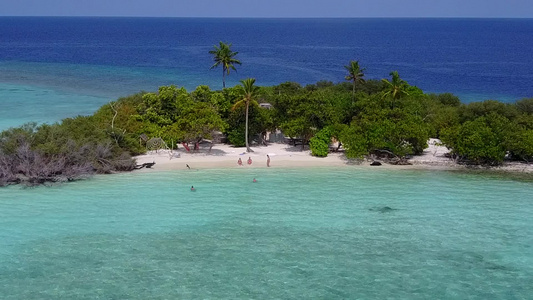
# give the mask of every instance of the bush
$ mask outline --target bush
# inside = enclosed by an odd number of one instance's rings
[[[48,182],[69,181],[80,179],[96,173],[110,173],[116,171],[128,171],[134,168],[135,162],[128,153],[121,149],[114,140],[110,139],[104,130],[99,130],[92,121],[92,117],[77,117],[72,119],[65,119],[62,123],[37,127],[33,124],[29,124],[0,133],[0,186],[9,184],[20,183],[31,185],[36,185]]]
[[[311,154],[314,156],[323,157],[327,157],[327,156],[329,152],[329,146],[331,139],[331,131],[326,127],[318,132],[314,137],[310,139],[310,146]]]
[[[227,138],[229,143],[237,147],[244,147],[246,142],[245,141],[245,137],[244,133],[238,130],[235,129],[230,131],[227,134]]]
[[[530,99],[523,99],[516,102],[516,108],[522,113],[526,114],[533,115],[533,98],[528,98]]]
[[[498,114],[493,113],[486,116],[479,117],[472,121],[468,121],[461,125],[444,131],[442,140],[452,151],[456,155],[462,160],[466,162],[476,164],[497,165],[502,163],[505,157],[508,148],[506,144],[507,138],[510,133],[510,123],[508,119]]]

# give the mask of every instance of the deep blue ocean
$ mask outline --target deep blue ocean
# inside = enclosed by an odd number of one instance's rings
[[[228,86],[236,85],[241,78],[254,77],[259,85],[272,85],[287,81],[295,81],[304,85],[322,80],[343,81],[345,74],[344,65],[356,58],[366,70],[366,79],[387,78],[392,70],[398,71],[402,78],[428,92],[450,92],[460,96],[463,102],[493,99],[510,102],[526,97],[533,97],[533,54],[533,19],[210,19],[188,18],[76,18],[30,17],[0,17],[0,129],[30,121],[51,122],[78,114],[90,114],[99,106],[118,97],[141,91],[155,91],[161,85],[175,84],[191,89],[204,83],[218,90],[222,87],[221,69],[211,70],[212,58],[208,53],[219,41],[231,43],[243,64],[228,77]]]

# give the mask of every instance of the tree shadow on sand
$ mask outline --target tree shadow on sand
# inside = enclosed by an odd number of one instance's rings
[[[288,146],[284,149],[288,152],[301,152],[309,150],[309,145],[304,145],[303,150],[301,145],[294,146],[290,145],[286,145]]]

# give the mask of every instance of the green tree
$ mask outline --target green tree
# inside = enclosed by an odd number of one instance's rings
[[[523,129],[512,133],[509,139],[509,150],[514,158],[518,159],[523,160],[529,163],[533,160],[533,130],[528,130]]]
[[[339,139],[343,144],[346,150],[345,153],[346,157],[351,159],[355,158],[360,159],[369,153],[368,148],[368,142],[366,138],[362,128],[359,126],[347,126],[346,124],[344,130],[339,134]]]
[[[379,152],[379,153],[388,152],[400,158],[410,154],[420,154],[427,145],[427,141],[429,137],[429,126],[424,121],[421,115],[420,103],[408,98],[402,99],[398,106],[392,109],[383,101],[376,101],[382,96],[377,94],[359,98],[356,104],[356,111],[359,111],[353,118],[350,124],[350,128],[344,131],[340,139],[345,147],[347,157],[360,157],[365,154]]]
[[[393,107],[394,105],[394,100],[400,99],[403,95],[409,95],[408,90],[409,86],[406,81],[402,80],[399,75],[397,71],[394,71],[389,74],[392,77],[390,81],[386,79],[382,79],[382,81],[386,86],[385,91],[382,97],[391,97],[393,100]]]
[[[472,121],[479,117],[488,115],[494,113],[507,118],[511,120],[517,117],[519,113],[516,105],[503,103],[495,100],[488,100],[484,101],[478,102],[473,102],[463,106],[460,112],[460,117],[462,122]]]
[[[533,115],[533,98],[528,98],[530,99],[526,99],[518,100],[515,104],[519,112],[526,114]]]
[[[254,152],[249,146],[248,135],[248,123],[249,123],[248,119],[249,107],[250,103],[257,103],[255,99],[258,97],[259,87],[255,86],[255,78],[249,78],[240,81],[242,85],[240,87],[242,99],[234,104],[233,109],[241,105],[245,105],[245,119],[246,117],[245,126],[245,141],[247,152]]]
[[[193,142],[199,142],[203,139],[211,139],[213,131],[224,130],[226,125],[214,107],[204,102],[195,102],[182,113],[177,121],[173,125],[173,129],[179,136],[181,140],[188,143]]]
[[[329,145],[331,141],[331,133],[329,128],[327,127],[326,127],[316,133],[316,135],[310,139],[310,146],[311,154],[314,156],[322,157],[326,157],[328,155],[329,151]]]
[[[456,96],[450,93],[445,93],[441,94],[435,95],[430,95],[430,97],[435,97],[435,99],[443,105],[453,107],[458,107],[462,104],[461,103],[460,99]]]
[[[143,133],[151,137],[160,137],[167,141],[197,142],[204,138],[211,138],[212,131],[225,129],[226,125],[222,119],[218,109],[219,100],[223,97],[222,93],[213,92],[206,86],[199,86],[193,93],[188,93],[185,88],[178,88],[175,86],[164,86],[159,88],[158,94],[152,93],[144,94],[142,101],[138,107],[138,114],[134,117],[143,123],[137,134]]]
[[[186,109],[193,103],[193,101],[190,95],[184,87],[179,88],[173,85],[169,86],[163,86],[159,88],[158,93],[148,93],[143,95],[143,102],[139,105],[138,110],[143,119],[144,120],[155,124],[161,127],[173,124],[182,113]]]
[[[338,103],[342,100],[324,90],[318,90],[310,92],[300,93],[293,95],[281,94],[272,99],[275,108],[277,112],[277,123],[286,136],[303,139],[302,150],[309,140],[317,132],[326,126],[338,123],[342,116],[337,110],[341,107]]]
[[[479,117],[474,120],[465,122],[461,125],[443,130],[442,135],[442,140],[460,160],[475,164],[497,165],[502,163],[509,148],[508,142],[508,138],[514,130],[509,120],[505,117],[492,112],[488,115]]]
[[[256,102],[251,102],[249,107],[248,116],[248,135],[250,138],[257,135],[261,135],[261,142],[265,142],[262,139],[265,136],[267,131],[275,131],[276,128],[273,124],[273,118],[274,110],[260,107]],[[246,125],[245,116],[245,105],[241,105],[232,110],[228,117],[227,121],[229,128],[227,132],[228,142],[234,146],[243,147],[246,145],[245,136]]]
[[[318,132],[310,140],[310,148],[312,156],[325,157],[329,154],[329,146],[334,138],[339,143],[338,150],[341,144],[341,136],[342,138],[344,133],[348,128],[348,126],[344,124],[333,124],[335,125],[330,125],[323,128]]]
[[[214,49],[208,52],[213,55],[215,63],[211,68],[212,69],[222,65],[223,75],[223,88],[225,88],[225,76],[230,74],[230,69],[237,71],[236,70],[234,65],[237,64],[241,65],[241,62],[234,57],[239,53],[231,50],[231,44],[226,44],[221,41],[218,48],[215,44]]]
[[[196,88],[191,94],[192,99],[197,102],[203,102],[210,103],[212,102],[211,98],[213,93],[215,93],[206,85],[200,85],[196,87]]]
[[[291,82],[285,82],[273,87],[273,93],[277,95],[284,94],[295,94],[299,92],[302,88],[300,84],[299,83]]]
[[[95,122],[100,130],[106,131],[111,138],[122,148],[129,151],[131,154],[135,155],[143,153],[145,149],[139,142],[139,136],[144,133],[142,130],[143,123],[141,119],[137,118],[138,114],[137,109],[143,102],[143,97],[144,93],[138,93],[130,96],[119,98],[118,100],[102,106],[93,116]]]
[[[355,60],[356,61],[351,60],[349,65],[343,67],[348,71],[349,74],[344,78],[348,81],[350,81],[353,83],[352,92],[353,96],[355,96],[355,89],[357,84],[359,83],[363,83],[364,81],[363,76],[364,78],[364,73],[365,69],[361,69],[359,65],[359,61]]]

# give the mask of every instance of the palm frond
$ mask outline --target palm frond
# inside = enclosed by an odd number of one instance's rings
[[[239,53],[231,50],[231,44],[227,44],[221,41],[219,43],[219,48],[215,45],[213,50],[208,52],[213,55],[213,59],[215,63],[210,69],[213,69],[221,65],[223,70],[223,85],[225,88],[225,80],[224,76],[230,74],[230,70],[235,70],[236,72],[235,64],[241,65],[241,62],[234,57]]]

